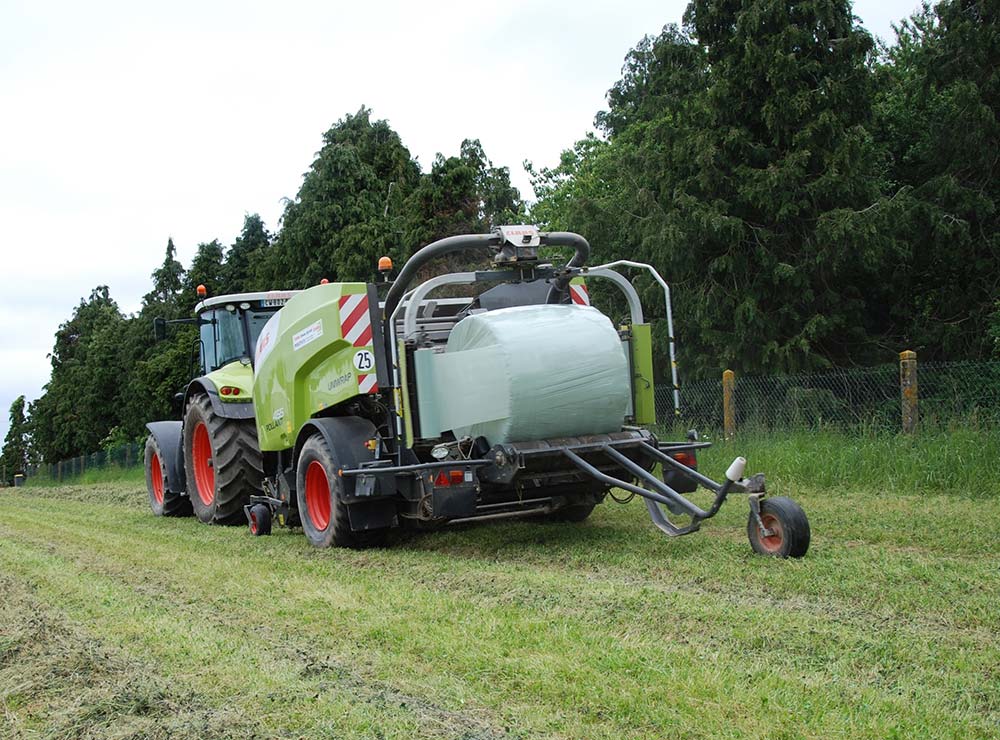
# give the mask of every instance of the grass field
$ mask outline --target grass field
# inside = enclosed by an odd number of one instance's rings
[[[607,738],[720,737],[984,737],[1000,735],[1000,499],[996,474],[973,489],[947,477],[922,486],[899,448],[858,447],[858,459],[870,456],[875,475],[838,475],[820,440],[816,449],[791,442],[782,448],[748,440],[753,469],[774,469],[772,491],[795,497],[810,513],[814,544],[803,561],[778,561],[752,556],[745,536],[746,504],[736,497],[698,534],[672,541],[653,529],[640,503],[602,505],[585,524],[505,523],[396,538],[392,548],[366,551],[315,550],[298,531],[255,539],[243,528],[206,527],[190,519],[155,519],[147,511],[143,486],[135,480],[0,492],[0,737],[82,737]],[[954,448],[989,463],[997,441],[993,439]],[[702,457],[718,471],[734,449],[720,449]]]

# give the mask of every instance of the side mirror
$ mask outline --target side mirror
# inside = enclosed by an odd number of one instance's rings
[[[166,320],[160,316],[153,319],[153,329],[154,339],[157,341],[163,341],[166,337]]]

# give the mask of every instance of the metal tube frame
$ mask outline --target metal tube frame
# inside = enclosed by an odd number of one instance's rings
[[[671,294],[669,285],[660,275],[654,267],[648,264],[629,260],[617,260],[612,262],[597,266],[580,268],[580,274],[584,276],[596,273],[605,277],[609,277],[608,273],[614,272],[610,269],[617,266],[623,266],[646,270],[650,273],[659,285],[663,288],[666,308],[666,317],[668,328],[669,349],[675,416],[680,414],[678,373],[675,350],[675,339],[672,315]],[[634,292],[634,287],[628,283],[630,289]]]

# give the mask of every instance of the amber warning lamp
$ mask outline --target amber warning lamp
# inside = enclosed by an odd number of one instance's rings
[[[196,292],[199,298],[205,298],[207,295],[207,290],[204,284],[199,284],[196,288]]]
[[[393,268],[393,264],[391,258],[387,256],[383,256],[379,258],[378,265],[378,270],[382,275],[383,281],[388,281],[389,277],[389,274]]]

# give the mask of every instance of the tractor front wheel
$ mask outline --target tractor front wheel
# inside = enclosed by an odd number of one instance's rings
[[[321,434],[314,434],[303,444],[296,467],[296,492],[298,513],[304,533],[312,545],[325,548],[331,546],[356,548],[377,544],[384,536],[384,532],[355,532],[351,529],[347,507],[343,500],[344,495],[344,480],[337,474],[338,465],[329,446]]]
[[[183,434],[188,495],[195,513],[201,522],[233,525],[246,521],[243,509],[251,496],[262,492],[263,464],[253,420],[224,418],[215,414],[207,394],[200,394],[193,397],[185,413]]]
[[[810,543],[810,527],[804,510],[791,499],[784,497],[765,498],[760,503],[760,520],[770,534],[764,535],[752,511],[749,516],[747,528],[748,536],[753,550],[759,554],[783,558],[799,558],[805,556]]]
[[[156,516],[190,516],[192,512],[190,500],[179,492],[170,491],[167,485],[168,481],[166,473],[167,464],[155,438],[151,435],[146,439],[144,459],[147,490],[151,509]]]

